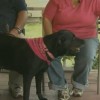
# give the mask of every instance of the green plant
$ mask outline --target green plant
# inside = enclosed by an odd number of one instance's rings
[[[96,69],[98,68],[99,61],[98,63],[99,59],[98,54],[97,54],[94,60],[93,67],[91,68]]]
[[[33,38],[38,37],[42,36],[42,24],[40,23],[27,23],[25,26],[25,37],[30,38],[35,37]]]

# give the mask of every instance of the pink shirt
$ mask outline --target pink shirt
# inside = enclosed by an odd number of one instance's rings
[[[52,23],[53,32],[55,32],[62,29],[66,29],[71,31],[78,37],[83,39],[86,38],[90,38],[95,37],[97,36],[96,21],[99,16],[100,18],[100,0],[80,0],[80,4],[75,7],[72,6],[72,4],[71,0],[49,0],[49,1],[44,11],[44,12],[43,16],[48,18]]]

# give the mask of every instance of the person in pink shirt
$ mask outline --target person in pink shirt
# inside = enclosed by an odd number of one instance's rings
[[[53,62],[52,60],[50,67],[48,69],[48,73],[50,81],[49,86],[52,89],[60,90],[58,92],[58,100],[68,100],[70,97],[70,95],[75,96],[82,96],[83,92],[85,88],[88,84],[88,77],[89,73],[92,68],[93,63],[96,53],[99,42],[97,36],[98,33],[97,32],[96,24],[97,20],[100,16],[100,0],[49,0],[49,1],[46,6],[43,13],[43,22],[44,34],[47,35],[51,34],[54,32],[61,30],[68,30],[74,33],[76,37],[83,39],[84,39],[85,43],[84,48],[83,46],[77,54],[76,53],[75,60],[74,71],[72,77],[72,83],[73,87],[71,91],[69,91],[67,81],[65,80],[64,73],[62,67],[61,61],[61,57],[56,58]],[[65,95],[67,96],[64,96]]]

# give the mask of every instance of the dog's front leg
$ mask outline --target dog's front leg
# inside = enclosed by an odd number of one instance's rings
[[[33,75],[29,73],[30,74],[25,73],[27,74],[23,75],[23,100],[29,100],[30,90],[31,83],[33,76]]]
[[[35,77],[36,85],[36,92],[38,96],[39,100],[46,100],[48,99],[44,98],[41,92],[41,85],[43,77],[43,72],[38,73]]]

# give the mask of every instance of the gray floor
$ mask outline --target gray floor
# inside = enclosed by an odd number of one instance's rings
[[[96,81],[97,79],[96,78],[97,72],[95,71],[91,73],[89,78],[90,84],[89,86],[84,93],[82,97],[77,98],[73,97],[75,98],[71,98],[71,100],[100,100],[100,93],[98,96],[96,92],[98,91],[96,91],[97,89]],[[21,99],[15,99],[10,96],[8,89],[8,74],[6,73],[0,73],[0,100],[23,100]],[[52,90],[49,90],[47,83],[48,83],[48,78],[46,74],[45,75],[45,97],[49,98],[47,99],[50,100],[57,100],[57,92]],[[35,84],[34,79],[33,79],[31,87],[30,100],[38,100],[37,95],[35,93]],[[69,72],[65,75],[69,78],[66,79],[69,81],[69,85],[70,83],[71,72]]]

